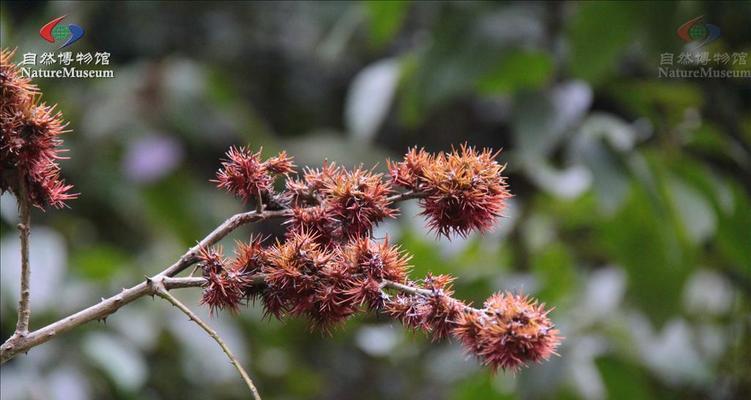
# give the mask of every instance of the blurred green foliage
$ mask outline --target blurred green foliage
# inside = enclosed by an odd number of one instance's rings
[[[210,320],[241,357],[266,399],[738,399],[751,397],[751,315],[751,87],[749,79],[658,79],[662,54],[692,52],[675,34],[681,23],[700,15],[721,28],[721,38],[699,50],[713,54],[750,52],[749,2],[448,2],[370,1],[366,2],[147,2],[113,3],[3,2],[0,8],[2,47],[18,47],[18,53],[56,51],[38,36],[38,27],[61,14],[87,31],[71,52],[110,51],[115,80],[38,79],[47,101],[59,104],[74,131],[65,138],[71,159],[62,162],[64,173],[82,194],[70,209],[33,214],[32,246],[34,327],[53,321],[164,268],[229,215],[244,207],[209,183],[227,146],[246,143],[269,154],[285,148],[300,165],[318,166],[324,158],[350,165],[379,163],[400,157],[410,145],[438,151],[463,142],[501,149],[514,199],[493,234],[446,241],[428,233],[414,203],[405,204],[401,220],[384,223],[375,236],[390,236],[412,254],[415,278],[430,272],[455,274],[457,295],[478,304],[498,289],[531,294],[557,309],[551,314],[566,338],[558,357],[519,372],[494,375],[465,356],[456,343],[433,343],[379,315],[360,316],[329,336],[310,332],[305,320],[269,321],[255,304],[237,316],[219,315]],[[2,366],[0,392],[5,399],[244,399],[244,387],[215,344],[165,303],[143,299],[98,324],[89,324]],[[2,196],[2,338],[12,334],[18,273],[15,204],[8,194]],[[226,248],[253,232],[274,236],[283,232],[274,222],[244,228],[223,243]],[[177,294],[204,315],[195,290]],[[725,67],[748,71],[751,60]]]

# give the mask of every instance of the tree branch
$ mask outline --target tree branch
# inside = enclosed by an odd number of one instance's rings
[[[5,363],[19,353],[27,351],[54,338],[58,335],[90,321],[95,320],[103,320],[123,306],[143,296],[155,294],[152,289],[147,283],[150,278],[143,282],[130,288],[122,290],[119,294],[103,300],[96,304],[51,324],[22,336],[13,336],[0,346],[0,363]],[[165,278],[162,279],[166,288],[171,289],[202,286],[206,281],[201,278]]]
[[[17,226],[19,232],[21,247],[21,267],[20,290],[20,295],[18,311],[18,319],[14,336],[24,337],[28,332],[30,316],[30,275],[29,250],[30,220],[30,202],[28,196],[27,182],[24,174],[19,173],[19,183],[18,181],[19,192],[17,197],[19,205],[20,222]]]
[[[169,293],[162,280],[148,280],[149,283],[157,295],[168,301],[187,315],[189,319],[197,324],[205,331],[216,341],[238,371],[240,375],[252,393],[255,400],[262,400],[252,380],[248,374],[226,344],[220,337],[217,332],[202,320],[185,305]]]
[[[13,335],[4,343],[0,347],[0,364],[4,363],[17,355],[52,339],[58,335],[93,320],[103,320],[123,306],[143,296],[156,294],[148,284],[149,280],[162,280],[166,289],[193,287],[200,287],[205,283],[205,279],[196,277],[180,278],[174,277],[198,261],[197,255],[201,248],[212,246],[241,226],[245,224],[271,218],[283,218],[292,216],[292,211],[288,209],[283,210],[267,210],[260,213],[253,211],[236,214],[226,220],[199,242],[185,253],[173,264],[156,275],[128,289],[123,289],[120,293],[91,306],[23,336]],[[390,202],[397,202],[422,197],[422,194],[410,191],[389,197]],[[256,284],[263,284],[263,276],[256,276]]]

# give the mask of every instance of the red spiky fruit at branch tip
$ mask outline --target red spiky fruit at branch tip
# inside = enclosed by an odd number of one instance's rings
[[[474,231],[486,232],[501,215],[510,196],[502,172],[504,167],[496,162],[498,154],[486,149],[480,151],[465,144],[447,153],[430,154],[421,149],[411,149],[400,162],[388,162],[391,180],[362,167],[350,170],[325,161],[320,169],[305,168],[301,176],[287,180],[284,192],[276,193],[273,188],[274,175],[294,172],[291,159],[284,153],[263,162],[260,155],[243,148],[231,148],[217,176],[219,185],[247,201],[252,199],[271,200],[274,207],[282,207],[286,230],[283,240],[265,249],[260,239],[251,237],[249,243],[237,242],[234,259],[228,260],[221,255],[221,248],[200,250],[199,261],[207,281],[203,300],[212,310],[227,309],[234,311],[249,299],[261,298],[266,315],[278,317],[303,316],[312,321],[312,327],[327,332],[362,308],[389,314],[411,328],[426,331],[434,341],[453,336],[492,370],[516,370],[532,362],[542,361],[553,355],[561,339],[544,306],[525,296],[503,293],[492,295],[480,310],[453,297],[453,276],[428,274],[423,280],[412,281],[408,278],[409,256],[385,239],[372,238],[374,227],[383,220],[398,215],[392,203],[397,198],[417,198],[431,228],[441,235],[466,235]],[[410,190],[408,196],[393,196],[392,183]],[[266,285],[256,285],[261,278]]]
[[[482,312],[476,311],[461,314],[457,321],[454,333],[469,351],[479,356],[483,363],[493,369],[516,370],[530,362],[539,362],[547,359],[554,354],[561,340],[558,331],[548,317],[549,310],[545,310],[545,306],[523,295],[507,293],[496,293],[486,301]]]
[[[0,54],[0,84],[2,84],[2,102],[0,109],[0,192],[8,190],[17,196],[21,194],[20,182],[23,181],[26,188],[26,197],[31,204],[43,210],[49,206],[60,208],[65,206],[67,201],[77,198],[79,194],[71,193],[72,186],[63,182],[57,161],[66,158],[61,155],[65,150],[59,147],[64,143],[59,136],[68,131],[61,112],[55,110],[55,106],[50,106],[40,102],[41,95],[37,87],[31,83],[30,79],[22,77],[17,66],[11,62],[15,51],[3,50]]]
[[[448,237],[453,233],[464,237],[473,231],[487,232],[492,229],[497,218],[501,216],[506,206],[506,200],[511,197],[505,179],[501,174],[505,167],[496,162],[499,152],[494,153],[489,149],[477,150],[473,147],[464,144],[448,153],[441,152],[434,156],[422,150],[411,149],[402,161],[388,163],[393,183],[423,194],[420,200],[423,209],[422,214],[428,218],[428,227],[440,235]]]

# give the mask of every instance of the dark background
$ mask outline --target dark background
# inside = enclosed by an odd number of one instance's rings
[[[362,315],[329,336],[309,331],[305,320],[267,321],[256,304],[237,316],[221,315],[210,320],[240,356],[266,399],[742,399],[751,395],[751,349],[749,303],[751,292],[751,95],[749,79],[658,79],[661,54],[674,53],[676,67],[679,53],[698,51],[679,40],[675,29],[697,15],[722,29],[720,39],[698,50],[714,54],[751,52],[750,2],[215,2],[49,3],[3,1],[0,11],[2,47],[17,48],[17,62],[25,52],[57,51],[37,34],[43,24],[60,15],[86,29],[84,38],[70,47],[70,52],[110,52],[115,79],[37,79],[47,102],[58,103],[74,132],[64,135],[71,159],[62,162],[64,174],[82,195],[67,210],[34,211],[32,238],[32,325],[37,327],[73,312],[163,269],[225,218],[244,207],[209,183],[228,145],[263,146],[267,155],[285,148],[300,165],[318,166],[325,157],[348,165],[384,163],[415,144],[437,152],[461,143],[502,148],[514,200],[493,234],[446,241],[427,232],[414,204],[405,205],[401,220],[382,224],[377,235],[389,234],[413,254],[414,277],[430,271],[457,275],[458,297],[479,302],[500,288],[525,292],[556,308],[551,315],[566,338],[556,358],[514,374],[491,374],[452,342],[432,343],[382,316]],[[246,397],[245,387],[214,342],[167,303],[144,298],[102,322],[86,325],[3,365],[0,374],[2,399],[230,399]],[[14,331],[19,264],[15,199],[2,195],[2,339]],[[279,233],[273,223],[240,230],[225,242],[246,238],[249,232]],[[197,289],[176,293],[204,316]],[[749,70],[751,59],[745,65],[708,63],[716,68]]]

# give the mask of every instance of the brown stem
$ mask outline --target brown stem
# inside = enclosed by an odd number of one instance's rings
[[[161,280],[151,280],[150,283],[156,294],[168,301],[187,315],[189,319],[197,324],[213,338],[219,345],[225,354],[230,360],[252,393],[255,400],[262,400],[252,380],[248,374],[226,344],[221,338],[216,331],[202,320],[185,305],[169,293]]]
[[[150,279],[154,280],[163,279],[164,284],[167,289],[202,286],[206,280],[202,278],[173,278],[178,274],[198,261],[197,256],[201,248],[212,246],[242,225],[249,223],[272,218],[285,218],[293,215],[290,209],[283,210],[266,210],[260,213],[253,211],[236,214],[226,220],[199,242],[180,257],[175,263],[170,266],[145,282],[140,283],[100,302],[23,336],[13,335],[4,343],[0,347],[0,364],[4,363],[19,354],[48,341],[60,334],[93,320],[102,320],[123,306],[143,296],[155,294],[148,284]],[[395,202],[422,197],[421,193],[407,192],[391,196],[388,200]],[[263,278],[259,276],[256,283],[261,283]]]
[[[20,295],[18,311],[18,319],[14,336],[24,337],[28,332],[30,316],[30,277],[29,248],[30,224],[30,202],[28,196],[28,192],[26,179],[23,174],[19,174],[19,189],[17,198],[19,205],[20,222],[17,226],[19,232],[21,247],[21,267],[20,290]]]
[[[149,277],[146,281],[127,289],[124,289],[118,294],[103,300],[94,305],[32,332],[24,336],[13,336],[0,346],[0,363],[4,363],[20,353],[25,352],[56,337],[60,334],[93,320],[103,320],[123,306],[141,297],[154,294],[148,283]],[[162,279],[166,288],[171,289],[202,286],[206,281],[202,278],[165,278]]]

